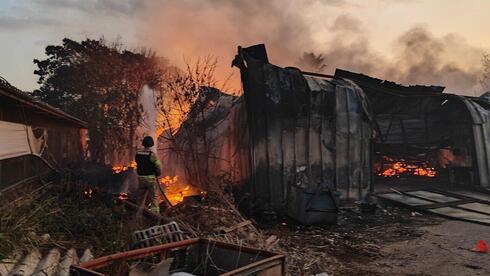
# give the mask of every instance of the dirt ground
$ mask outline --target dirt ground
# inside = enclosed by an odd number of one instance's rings
[[[398,242],[384,246],[381,251],[382,257],[377,259],[373,264],[373,270],[377,270],[386,275],[490,275],[490,254],[483,254],[473,252],[467,249],[472,248],[478,239],[482,239],[488,242],[490,241],[490,227],[466,222],[445,220],[439,224],[419,228],[424,232],[421,237],[405,241]]]
[[[409,210],[392,207],[386,207],[378,210],[376,214],[360,214],[356,207],[342,209],[337,226],[323,227],[305,227],[286,221],[270,228],[262,229],[266,235],[275,235],[278,239],[278,246],[288,258],[288,268],[290,275],[313,275],[325,272],[329,275],[490,275],[490,254],[483,254],[470,251],[478,239],[490,241],[490,228],[486,226],[458,221],[450,221],[431,215],[415,213]]]

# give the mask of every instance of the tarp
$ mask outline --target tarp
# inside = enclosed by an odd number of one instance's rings
[[[47,139],[47,135],[45,131],[38,138],[34,134],[31,126],[3,121],[0,121],[0,160],[31,154],[40,155],[45,147]]]

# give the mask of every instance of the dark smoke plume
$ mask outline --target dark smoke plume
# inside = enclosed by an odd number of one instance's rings
[[[299,1],[272,0],[268,1],[250,0],[245,1],[233,0],[173,1],[167,0],[146,5],[145,31],[141,40],[150,45],[160,54],[181,66],[183,60],[190,60],[210,55],[217,57],[220,65],[217,69],[218,78],[225,79],[231,71],[229,64],[235,54],[237,45],[245,46],[265,42],[272,63],[282,66],[295,66],[308,70],[331,73],[337,68],[345,69],[399,82],[405,84],[429,84],[446,86],[448,91],[471,95],[481,91],[481,59],[483,51],[465,43],[463,39],[454,35],[436,37],[430,33],[427,27],[416,26],[402,34],[393,43],[392,53],[380,53],[372,49],[367,31],[360,20],[348,14],[339,15],[339,9],[348,6],[346,1],[311,0]],[[325,10],[325,20],[309,17],[311,10]],[[326,33],[328,43],[318,43],[318,33]],[[238,73],[235,71],[232,85],[236,88],[240,86]]]
[[[452,36],[448,36],[441,38],[437,38],[431,35],[426,28],[418,26],[409,30],[397,39],[396,45],[399,50],[399,56],[392,70],[393,77],[403,83],[441,84],[448,87],[448,90],[465,94],[471,94],[471,92],[477,92],[478,87],[482,72],[482,65],[477,63],[465,68],[464,66],[448,59],[448,55],[457,55],[462,53],[456,49],[461,48],[465,56],[474,55],[481,57],[483,53],[482,51],[465,44],[462,39]]]

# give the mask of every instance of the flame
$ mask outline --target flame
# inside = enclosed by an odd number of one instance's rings
[[[134,160],[132,161],[131,161],[130,165],[126,166],[120,165],[116,165],[112,167],[112,170],[113,174],[118,174],[122,172],[126,171],[130,168],[134,169],[137,168],[137,164],[135,160]]]
[[[407,162],[403,160],[400,160],[393,163],[387,168],[377,173],[380,176],[389,178],[390,177],[397,177],[411,175],[416,176],[431,177],[435,177],[437,173],[436,172],[435,168],[427,166],[427,163],[423,163],[420,165],[413,163]]]
[[[167,187],[174,183],[176,183],[178,180],[178,176],[170,177],[171,176],[167,176],[160,178],[160,183]]]
[[[178,176],[167,176],[160,178],[160,182],[167,198],[170,202],[172,206],[174,206],[184,201],[185,197],[190,196],[198,195],[202,195],[202,192],[194,186],[180,182]],[[160,198],[161,202],[165,198]]]
[[[123,200],[127,200],[129,198],[127,193],[123,192],[121,192],[120,194],[119,192],[118,199]]]
[[[94,191],[90,188],[88,188],[84,190],[83,193],[86,198],[92,198],[93,192]]]

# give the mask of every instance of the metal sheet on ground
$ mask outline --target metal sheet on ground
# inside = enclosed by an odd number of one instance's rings
[[[478,192],[470,191],[459,190],[457,191],[451,191],[451,193],[453,193],[457,195],[460,195],[476,199],[490,202],[490,195]]]
[[[490,224],[490,215],[486,215],[478,213],[452,207],[442,207],[440,208],[430,209],[430,213],[431,212],[442,215],[464,220],[477,222],[486,224]]]
[[[489,216],[490,214],[490,205],[478,203],[466,203],[468,204],[457,205],[460,207],[476,211],[488,214]]]
[[[427,191],[419,190],[420,191],[416,191],[406,192],[406,194],[417,196],[422,198],[440,203],[443,203],[456,201],[460,200],[460,199],[453,197],[446,196],[442,194]]]
[[[395,201],[412,206],[420,206],[427,205],[435,203],[434,202],[413,197],[406,195],[395,193],[386,193],[388,194],[377,195],[380,197]]]
[[[392,193],[378,194],[377,196],[381,199],[385,199],[392,202],[397,202],[401,204],[412,208],[416,210],[430,212],[439,215],[456,219],[483,224],[490,225],[490,204],[486,204],[482,199],[486,196],[485,194],[472,191],[461,191],[453,192],[444,191],[439,192],[431,190],[417,190],[415,191],[411,191],[399,193]]]

